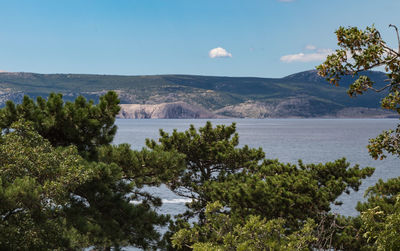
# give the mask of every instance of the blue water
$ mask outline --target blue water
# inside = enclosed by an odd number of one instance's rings
[[[368,154],[366,147],[369,138],[375,137],[383,130],[394,128],[400,121],[396,119],[212,119],[212,124],[229,124],[236,122],[239,135],[240,145],[248,145],[252,147],[262,147],[268,158],[278,159],[282,162],[296,163],[300,158],[306,163],[315,163],[333,161],[344,156],[352,164],[358,164],[362,167],[370,166],[376,168],[374,175],[363,181],[360,191],[345,195],[340,198],[344,202],[342,206],[333,208],[334,212],[346,215],[356,215],[355,207],[357,202],[363,199],[363,195],[366,188],[375,184],[377,180],[381,178],[385,180],[392,177],[400,176],[400,159],[391,157],[384,160],[373,160]],[[146,138],[157,139],[160,127],[169,133],[174,129],[181,131],[188,129],[190,124],[194,124],[197,128],[204,125],[207,120],[186,120],[153,119],[149,120],[117,120],[118,131],[113,144],[130,143],[133,149],[140,149],[144,147]],[[176,196],[165,187],[148,189],[163,199],[164,205],[159,212],[174,215],[183,211],[185,199]]]

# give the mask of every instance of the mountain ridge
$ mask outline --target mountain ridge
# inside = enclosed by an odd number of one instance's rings
[[[364,110],[363,114],[368,114],[369,109],[375,109],[371,116],[393,116],[385,111],[379,112],[379,101],[386,94],[382,93],[371,93],[355,98],[350,98],[346,93],[346,89],[353,79],[349,77],[343,78],[339,87],[333,87],[321,77],[317,75],[316,70],[310,70],[289,75],[282,78],[232,77],[189,75],[180,74],[127,76],[123,75],[69,74],[52,74],[0,72],[0,105],[4,105],[7,98],[19,103],[25,93],[33,98],[40,96],[46,96],[52,92],[59,92],[63,94],[65,100],[72,100],[80,95],[98,101],[99,96],[110,90],[117,91],[121,100],[121,104],[158,105],[163,112],[157,114],[170,114],[165,118],[186,118],[190,113],[194,117],[250,117],[259,118],[282,117],[324,117],[351,116],[351,109],[344,112],[339,111],[349,108],[358,109],[369,108]],[[377,86],[384,85],[385,74],[381,72],[366,72],[370,77],[377,82]],[[141,107],[142,112],[153,109]],[[152,118],[151,114],[143,114],[147,118]],[[186,111],[183,115],[176,111]],[[356,112],[358,117],[361,113]]]

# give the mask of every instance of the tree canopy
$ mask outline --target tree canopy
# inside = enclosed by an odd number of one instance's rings
[[[340,27],[336,32],[339,48],[336,52],[327,57],[326,61],[317,68],[320,75],[326,77],[329,82],[335,85],[339,85],[342,76],[349,75],[355,77],[355,82],[349,86],[348,93],[351,97],[363,94],[368,91],[386,92],[386,96],[381,101],[382,108],[396,111],[400,116],[400,39],[398,28],[392,24],[388,27],[394,28],[399,48],[391,48],[383,39],[379,31],[373,26],[362,30],[356,27]],[[400,230],[399,213],[400,178],[396,177],[386,181],[380,180],[373,186],[367,189],[365,195],[367,199],[364,203],[358,203],[357,208],[361,216],[350,220],[353,229],[358,229],[352,234],[359,238],[353,238],[353,242],[358,242],[358,248],[369,250],[396,250],[400,248],[399,228]],[[396,129],[385,131],[369,142],[368,149],[371,156],[376,159],[384,159],[388,153],[400,158],[400,122]],[[375,69],[383,66],[387,76],[387,85],[378,87],[365,73],[366,71]]]
[[[140,151],[133,151],[128,144],[110,145],[116,132],[115,117],[119,110],[116,92],[109,92],[100,98],[99,105],[80,97],[73,102],[63,102],[61,94],[51,94],[48,99],[37,98],[36,102],[25,96],[22,104],[16,105],[9,101],[6,106],[0,110],[0,123],[3,133],[0,145],[0,164],[1,230],[0,246],[4,249],[13,249],[21,247],[27,249],[53,249],[82,248],[93,246],[103,249],[116,248],[123,246],[134,246],[144,248],[157,248],[160,235],[156,227],[165,225],[168,221],[168,216],[157,213],[155,208],[161,205],[161,199],[140,190],[145,186],[158,186],[176,176],[183,168],[181,155],[174,152],[151,151],[144,149]]]
[[[115,117],[118,113],[120,109],[118,95],[114,92],[109,92],[100,97],[99,103],[95,105],[93,101],[87,101],[84,97],[80,96],[73,102],[64,102],[62,98],[62,94],[51,93],[47,100],[41,97],[36,98],[36,102],[27,96],[24,96],[22,103],[16,105],[11,101],[7,101],[5,107],[0,110],[0,129],[8,131],[13,123],[21,119],[31,122],[35,130],[41,135],[52,143],[53,146],[64,146],[75,145],[80,153],[93,157],[98,146],[110,144],[114,138],[117,128],[115,124]]]
[[[196,215],[202,220],[204,217],[204,211],[207,203],[211,201],[211,194],[207,184],[213,181],[223,182],[229,175],[244,169],[249,169],[258,165],[258,162],[264,158],[264,152],[260,149],[252,149],[247,146],[240,148],[237,147],[239,143],[239,137],[237,133],[235,123],[229,126],[219,125],[213,128],[211,122],[207,122],[206,125],[198,130],[191,125],[188,131],[182,132],[173,131],[171,135],[160,129],[159,145],[155,140],[147,140],[146,143],[150,149],[168,152],[177,152],[183,155],[186,167],[183,173],[179,175],[176,179],[170,180],[168,184],[172,191],[181,196],[191,199],[192,201],[188,206],[188,210],[185,214],[187,219]]]
[[[289,248],[294,249],[295,243],[301,242],[301,247],[305,249],[312,246],[316,248],[325,247],[329,248],[322,239],[334,238],[325,236],[316,241],[319,228],[332,226],[336,218],[330,211],[330,206],[334,203],[341,204],[337,199],[342,193],[357,190],[361,184],[361,180],[372,175],[374,168],[360,169],[357,165],[353,167],[343,159],[323,164],[303,164],[300,160],[298,165],[280,163],[278,160],[267,160],[262,149],[253,149],[246,146],[239,147],[239,139],[235,124],[229,126],[221,125],[214,127],[208,121],[205,126],[197,129],[192,126],[185,132],[173,131],[171,135],[160,130],[159,144],[154,140],[148,140],[147,144],[151,149],[178,152],[184,155],[186,170],[175,179],[167,183],[176,194],[192,199],[187,205],[187,213],[178,216],[174,224],[170,224],[170,232],[168,236],[172,249],[219,250],[230,250],[233,246],[257,250],[270,245],[282,250]],[[246,242],[251,230],[258,231],[253,243]],[[194,225],[188,224],[188,219],[194,220]],[[335,226],[332,232],[338,231]],[[265,239],[259,236],[270,236]],[[277,232],[272,231],[275,227]],[[260,227],[259,231],[254,229]]]
[[[0,151],[0,249],[4,250],[31,249],[41,250],[46,249],[73,248],[79,246],[79,241],[81,237],[67,221],[64,209],[68,206],[75,189],[93,178],[93,170],[86,168],[84,161],[74,146],[63,148],[55,148],[35,131],[30,123],[15,122],[11,127],[13,131],[1,138]]]
[[[356,27],[340,27],[336,32],[339,47],[334,54],[328,56],[325,62],[317,67],[318,74],[326,78],[331,83],[335,85],[339,85],[341,77],[345,75],[351,75],[357,79],[350,86],[347,93],[352,97],[363,94],[368,91],[373,91],[380,92],[387,91],[387,95],[381,100],[381,104],[382,108],[396,111],[400,116],[400,39],[397,27],[393,25],[388,25],[396,30],[398,42],[398,48],[394,49],[388,46],[381,36],[380,32],[373,26],[362,30]],[[396,129],[385,131],[374,139],[371,139],[368,148],[371,156],[376,159],[386,157],[385,151],[390,154],[400,157],[400,123]],[[376,87],[374,82],[364,73],[378,67],[383,67],[387,74],[387,85]]]

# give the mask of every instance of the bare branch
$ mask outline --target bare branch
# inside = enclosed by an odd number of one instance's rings
[[[4,221],[6,221],[8,217],[9,217],[19,212],[24,211],[24,209],[22,208],[18,208],[11,210],[6,213],[5,215],[1,215],[0,218]]]
[[[352,69],[351,71],[347,71],[346,74],[347,75],[353,75],[353,76],[361,72],[373,69],[373,68],[384,65],[387,65],[391,63],[397,59],[397,57],[393,57],[393,58],[386,60],[379,61],[373,64],[368,66],[369,67],[364,67],[359,65],[357,68],[358,69]],[[397,52],[393,52],[396,53],[397,55]]]
[[[383,87],[379,89],[376,89],[372,87],[367,87],[370,89],[376,92],[380,92],[390,87],[392,84],[388,84]]]
[[[397,26],[390,24],[389,27],[393,27],[395,29],[397,36],[399,49],[398,52],[400,55],[400,39],[399,32]]]
[[[396,56],[400,56],[400,52],[397,52],[391,48],[382,43],[383,44],[381,44],[383,48],[396,55]]]

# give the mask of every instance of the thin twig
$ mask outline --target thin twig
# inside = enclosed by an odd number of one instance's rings
[[[397,26],[390,24],[389,27],[393,27],[395,29],[397,36],[399,49],[398,53],[400,54],[400,38]]]
[[[391,48],[382,43],[383,44],[381,44],[383,48],[389,51],[397,56],[400,56],[400,52],[397,52]]]
[[[372,87],[367,87],[370,89],[371,89],[376,92],[380,92],[386,89],[391,86],[393,85],[391,84],[387,84],[387,85],[379,89],[376,89]]]
[[[23,208],[18,208],[14,209],[10,211],[4,215],[1,216],[1,219],[4,221],[6,221],[9,216],[10,218],[10,216],[22,211],[23,211]]]

